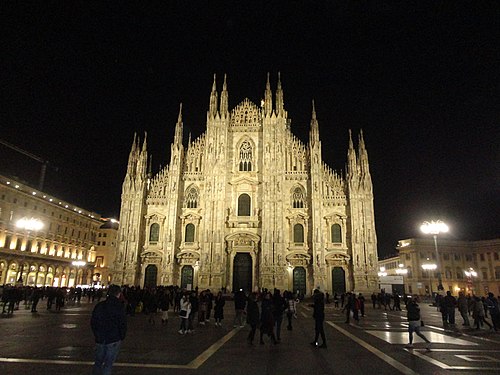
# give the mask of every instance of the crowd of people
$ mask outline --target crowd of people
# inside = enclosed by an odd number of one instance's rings
[[[80,303],[82,298],[86,298],[89,302],[100,301],[105,295],[105,289],[101,288],[89,288],[73,287],[69,288],[63,287],[43,287],[23,286],[5,285],[0,287],[0,299],[2,302],[2,314],[12,315],[14,311],[19,309],[21,302],[26,309],[31,309],[31,313],[37,313],[40,301],[44,301],[47,310],[52,310],[53,306],[55,311],[60,311],[63,306],[67,303]]]
[[[485,324],[490,329],[498,332],[500,328],[500,313],[498,300],[491,291],[485,296],[481,297],[468,295],[466,297],[464,292],[459,292],[458,298],[454,297],[449,290],[444,296],[440,294],[436,294],[435,305],[442,315],[443,326],[446,328],[452,328],[456,326],[455,317],[456,310],[458,310],[463,320],[462,326],[471,327],[469,316],[474,320],[473,324],[476,330],[480,330]],[[487,319],[492,319],[490,323]]]

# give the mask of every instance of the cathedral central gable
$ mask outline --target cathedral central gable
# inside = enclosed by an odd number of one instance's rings
[[[262,113],[258,106],[253,103],[246,97],[237,107],[232,110],[230,123],[231,127],[236,127],[240,131],[247,129],[257,130],[261,127],[262,119]]]

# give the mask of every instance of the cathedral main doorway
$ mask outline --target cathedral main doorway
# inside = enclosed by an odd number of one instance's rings
[[[146,268],[145,273],[145,277],[144,286],[147,287],[155,287],[157,284],[157,274],[158,270],[156,265],[148,265]]]
[[[298,293],[300,295],[305,295],[306,293],[306,272],[304,268],[302,267],[295,267],[293,270],[293,291],[294,293]]]
[[[181,288],[186,289],[192,289],[193,287],[193,281],[194,271],[193,267],[188,265],[189,266],[185,266],[182,268],[181,277]]]
[[[233,263],[233,291],[237,290],[242,289],[247,292],[252,292],[252,256],[248,253],[236,253]]]
[[[341,267],[334,267],[332,270],[332,292],[335,293],[339,294],[339,295],[346,292],[345,273],[344,269]]]

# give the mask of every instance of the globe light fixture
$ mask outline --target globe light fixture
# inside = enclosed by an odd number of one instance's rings
[[[444,290],[442,283],[442,277],[440,269],[440,261],[437,242],[437,236],[441,233],[445,233],[449,231],[449,227],[445,223],[440,220],[435,221],[429,221],[431,222],[426,221],[420,226],[420,230],[425,234],[429,234],[433,235],[436,257],[436,265],[438,280],[438,291]]]
[[[379,277],[383,277],[387,276],[387,273],[385,267],[381,266],[383,267],[380,267],[380,272],[379,270],[378,275]]]

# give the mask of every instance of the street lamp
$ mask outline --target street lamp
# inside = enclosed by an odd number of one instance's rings
[[[437,235],[441,233],[445,233],[449,231],[449,227],[443,222],[439,220],[437,221],[433,221],[429,222],[425,221],[420,227],[421,231],[425,234],[432,234],[434,239],[435,250],[436,256],[436,262],[438,281],[438,291],[444,290],[442,283],[442,277],[440,267],[440,262],[437,243]]]
[[[37,231],[41,230],[44,226],[43,222],[41,220],[31,217],[33,218],[22,218],[16,221],[16,227],[27,231],[27,236],[29,241],[29,236],[31,231]],[[23,278],[24,266],[25,254],[23,254],[22,261],[20,269],[20,273],[18,281],[19,284],[23,285]]]
[[[397,269],[396,270],[396,274],[402,275],[406,275],[408,272],[408,271],[405,267],[404,269],[404,264],[399,264]]]
[[[431,298],[433,296],[432,283],[432,271],[436,270],[437,269],[437,265],[435,264],[422,264],[421,268],[429,273],[430,291]],[[438,289],[439,291],[439,287],[438,285]]]
[[[387,276],[386,268],[382,266],[381,268],[380,266],[380,272],[379,270],[378,275],[379,277],[383,277]]]
[[[467,277],[469,288],[469,290],[472,290],[474,296],[474,285],[473,278],[475,278],[477,277],[477,273],[471,266],[468,270],[464,271],[464,272]]]

